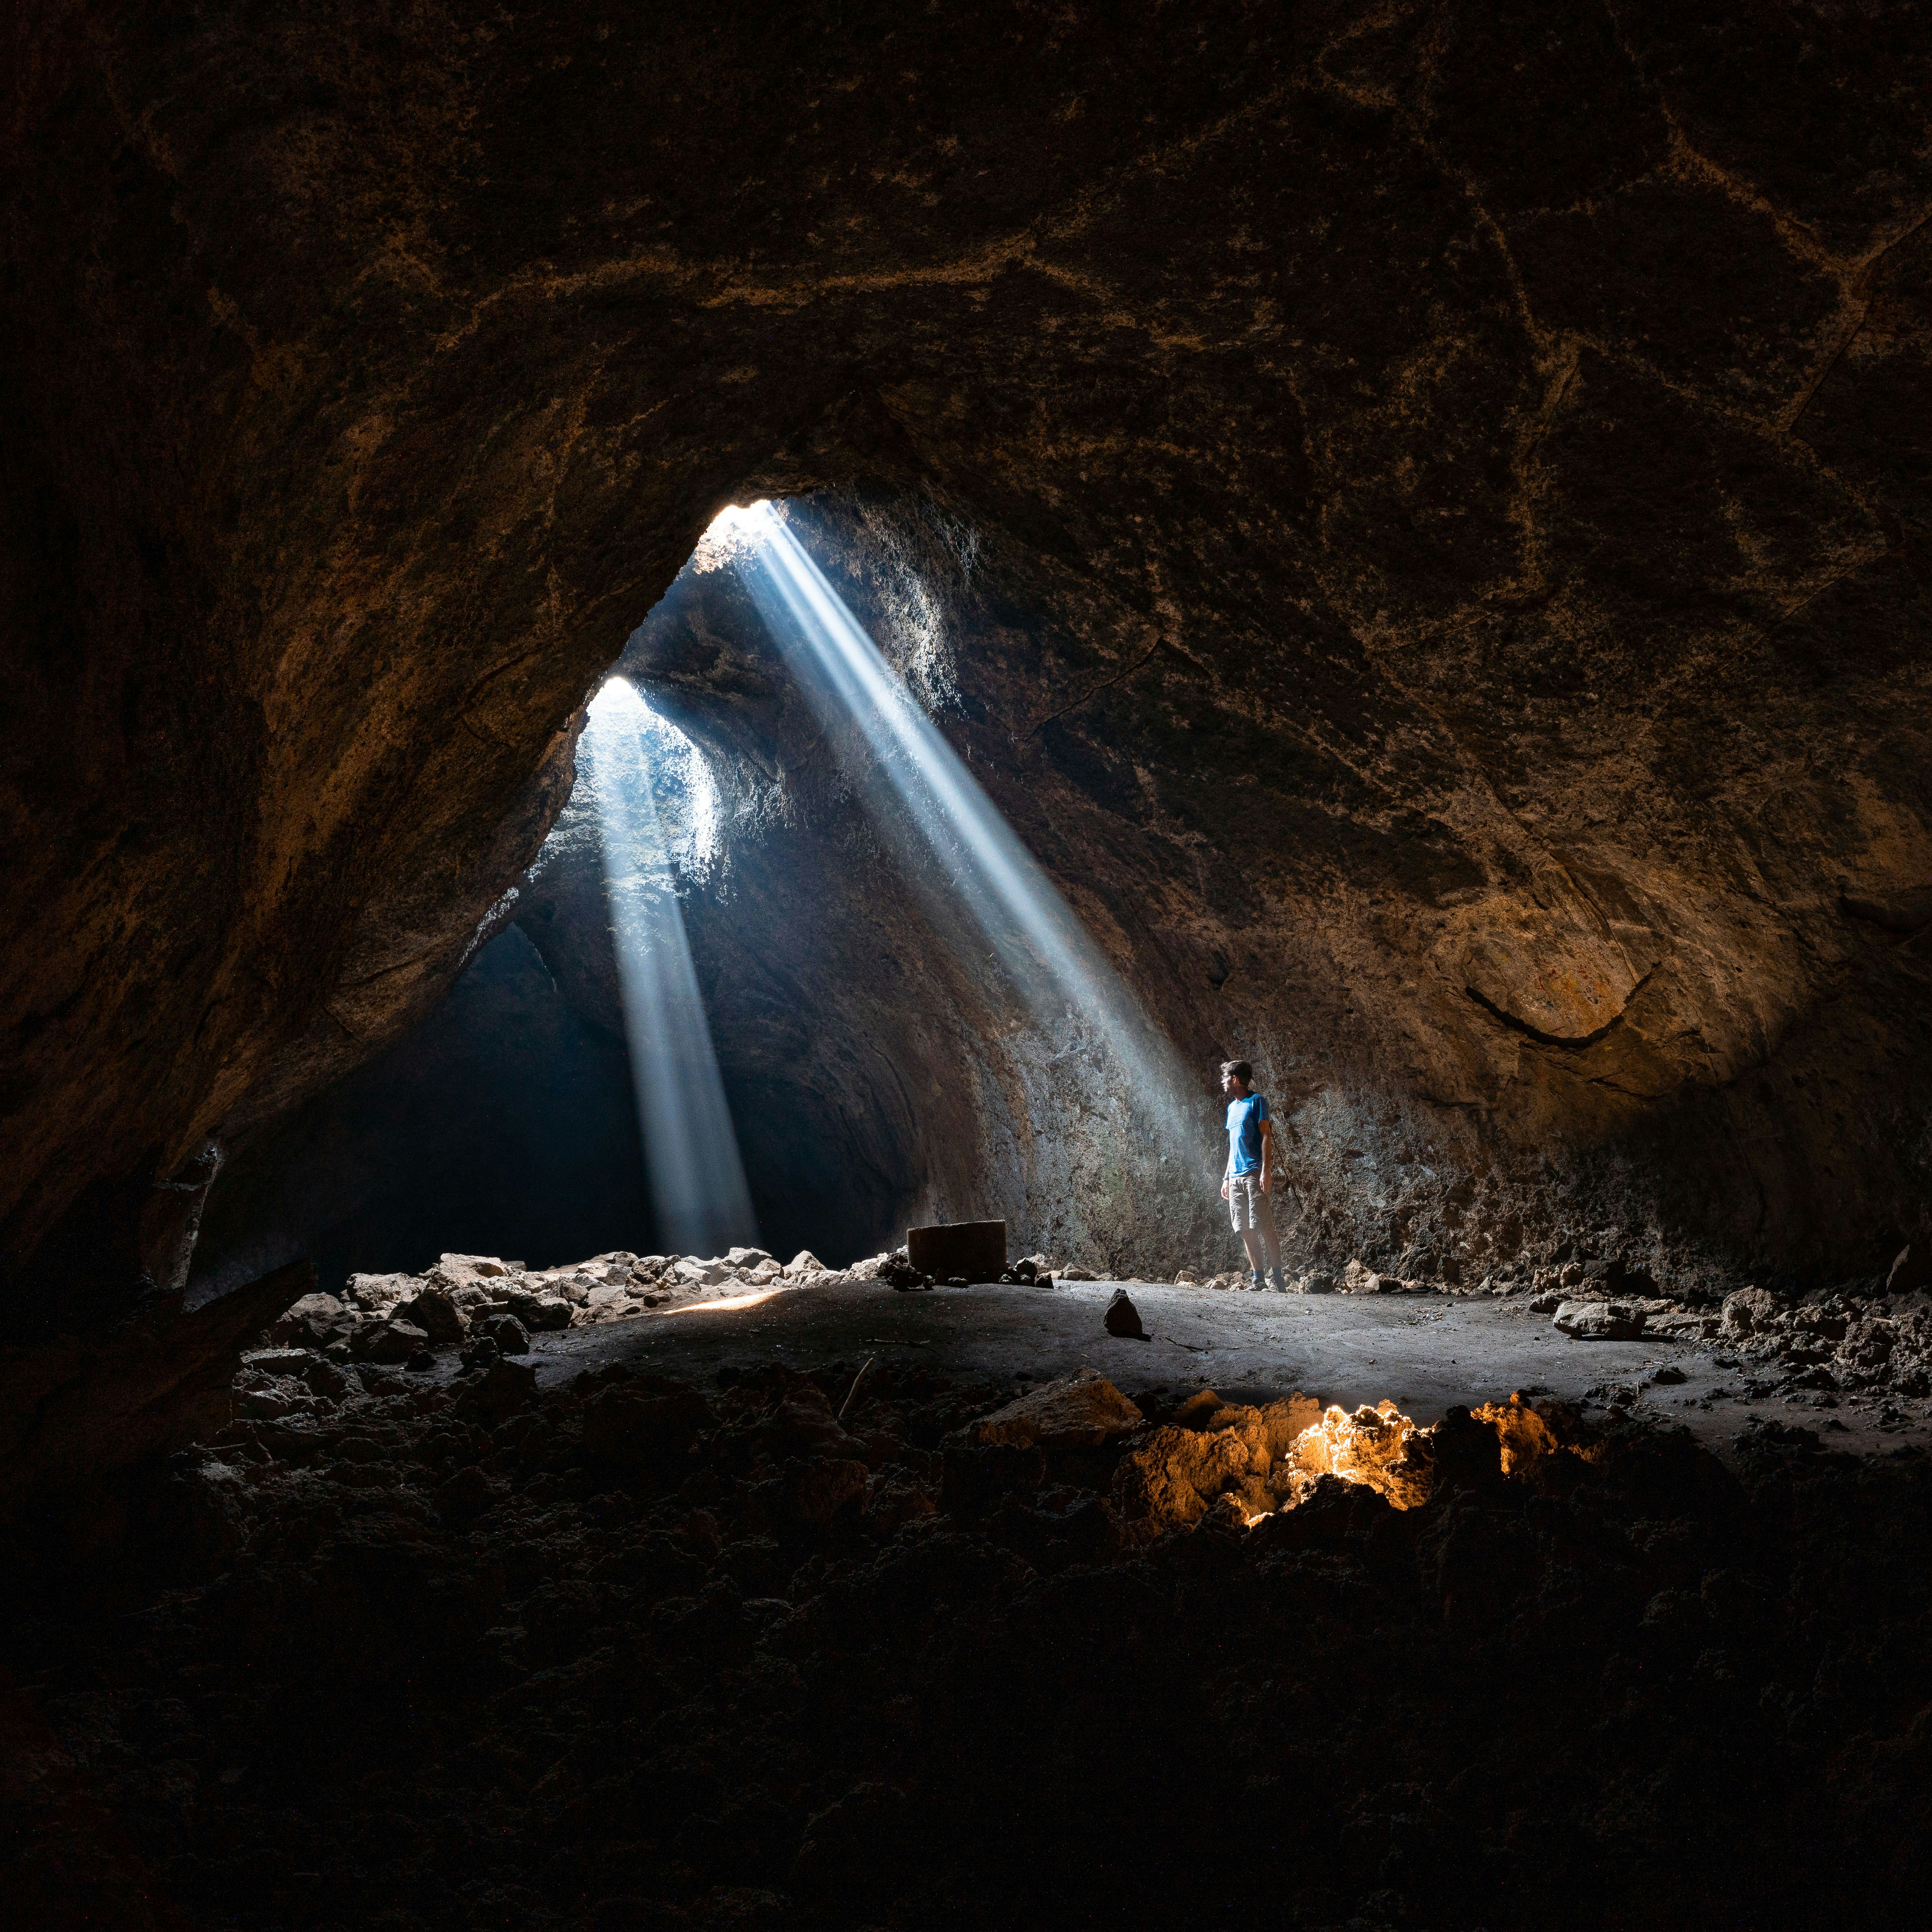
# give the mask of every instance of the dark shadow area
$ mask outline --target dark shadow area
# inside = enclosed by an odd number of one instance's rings
[[[654,1236],[626,1052],[621,1040],[582,1018],[565,1000],[532,942],[514,926],[484,947],[436,1010],[404,1040],[238,1153],[212,1190],[189,1298],[203,1300],[303,1252],[314,1258],[325,1288],[355,1271],[422,1270],[446,1250],[508,1256],[541,1266],[620,1248],[649,1252]]]

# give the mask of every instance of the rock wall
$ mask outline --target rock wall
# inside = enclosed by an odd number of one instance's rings
[[[16,1307],[112,1310],[175,1271],[153,1185],[341,1076],[432,1005],[562,805],[580,703],[726,499],[864,484],[882,501],[920,493],[979,540],[982,590],[949,731],[1178,1038],[1245,1048],[1292,1113],[1317,1240],[1487,1263],[1522,1244],[1646,1242],[1700,1264],[1859,1273],[1926,1212],[1932,1059],[1924,1017],[1930,490],[1918,428],[1932,394],[1927,47],[1912,12],[1630,6],[1564,16],[1493,4],[909,15],[808,4],[741,32],[704,12],[347,9],[106,18],[40,0],[16,20],[4,284],[4,859],[12,943],[0,997],[0,1252]]]
[[[314,1260],[324,1292],[338,1292],[351,1273],[423,1272],[448,1249],[518,1257],[538,1267],[574,1254],[625,1246],[655,1246],[627,1060],[620,1040],[582,1020],[564,1000],[528,939],[512,927],[483,948],[427,1022],[339,1083],[258,1132],[229,1158],[209,1197],[187,1292],[191,1306],[226,1292],[301,1255]]]

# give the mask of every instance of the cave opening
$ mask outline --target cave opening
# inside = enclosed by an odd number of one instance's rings
[[[1106,1123],[1108,1192],[1141,1199],[1174,1184],[1200,1121],[1174,1048],[981,784],[940,726],[960,709],[942,608],[916,561],[882,556],[881,523],[810,497],[725,507],[589,700],[577,745],[575,782],[533,861],[478,932],[464,974],[413,1034],[232,1156],[203,1220],[191,1298],[199,1302],[300,1251],[315,1256],[331,1288],[354,1273],[419,1272],[447,1251],[527,1258],[543,1265],[597,1251],[714,1256],[758,1244],[844,1264],[895,1244],[912,1220],[1010,1215],[1018,1252],[1069,1244],[1040,1203],[1072,1174],[1067,1122]],[[569,1043],[545,1080],[495,1094],[554,1036]],[[621,1071],[635,1093],[635,1122],[620,1124],[611,1096]],[[968,530],[948,536],[970,563],[978,538]]]

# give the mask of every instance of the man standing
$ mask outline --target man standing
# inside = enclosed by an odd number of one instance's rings
[[[1221,1089],[1230,1096],[1226,1118],[1230,1150],[1220,1193],[1230,1205],[1233,1227],[1241,1236],[1251,1266],[1251,1288],[1260,1289],[1271,1284],[1278,1291],[1286,1288],[1280,1262],[1279,1243],[1270,1195],[1273,1173],[1272,1124],[1267,1100],[1252,1090],[1252,1067],[1244,1060],[1222,1064]]]

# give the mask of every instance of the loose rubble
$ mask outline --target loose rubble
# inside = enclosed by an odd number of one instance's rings
[[[1932,1466],[1829,1456],[1803,1430],[1760,1428],[1740,1438],[1735,1477],[1682,1437],[1517,1396],[1420,1426],[1396,1410],[1117,1385],[1090,1372],[1043,1387],[966,1382],[892,1364],[724,1373],[700,1386],[610,1364],[553,1389],[520,1361],[493,1360],[450,1383],[287,1346],[256,1354],[237,1385],[235,1420],[66,1551],[24,1542],[0,1588],[15,1702],[45,1729],[13,1758],[10,1883],[29,1923],[55,1923],[66,1874],[129,1869],[137,1898],[240,1932],[298,1924],[698,1928],[1194,1922],[1274,1900],[1289,1925],[1814,1924],[1844,1915],[1916,1923],[1932,1856],[1924,1792]],[[1123,1818],[1212,1857],[1120,1855]]]

